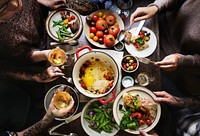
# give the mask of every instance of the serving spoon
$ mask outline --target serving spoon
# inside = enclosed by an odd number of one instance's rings
[[[130,29],[134,23],[133,21],[126,29],[120,31],[117,37],[118,42],[119,41],[122,41],[123,40],[125,36],[125,32],[129,30],[130,30]]]

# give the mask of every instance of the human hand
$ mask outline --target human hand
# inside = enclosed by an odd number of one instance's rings
[[[154,6],[151,6],[147,7],[138,7],[132,14],[130,18],[130,24],[134,23],[132,22],[137,22],[139,21],[148,19],[154,15],[158,12],[158,7]]]
[[[157,91],[155,92],[154,92],[157,97],[154,99],[156,102],[163,103],[163,102],[172,106],[179,106],[180,103],[178,97],[176,97],[164,91]]]
[[[59,78],[59,77],[64,75],[65,74],[61,72],[63,71],[61,70],[57,67],[55,67],[51,66],[46,69],[48,70],[46,70],[41,74],[36,76],[35,79],[37,82],[44,83],[51,82]]]
[[[48,111],[49,113],[51,111],[52,114],[57,117],[62,117],[66,115],[67,115],[68,111],[69,113],[70,111],[73,107],[74,105],[74,101],[72,97],[71,96],[71,100],[69,104],[66,108],[57,109],[54,104],[53,101],[54,97],[53,97],[49,106]]]
[[[176,54],[172,54],[167,56],[161,61],[155,62],[154,64],[159,67],[163,69],[164,70],[169,71],[173,71],[177,69],[178,63],[180,59],[181,55],[177,53]]]
[[[144,136],[158,136],[158,134],[153,130],[149,132],[149,134],[142,130],[139,130],[141,135]]]
[[[66,0],[37,0],[39,3],[43,5],[52,9],[56,9],[62,7],[66,5]]]

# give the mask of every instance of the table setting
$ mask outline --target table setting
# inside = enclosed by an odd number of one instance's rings
[[[155,27],[151,20],[145,20],[141,27],[140,23],[129,24],[129,17],[123,18],[112,10],[106,9],[97,10],[87,15],[82,15],[76,10],[69,8],[63,8],[50,12],[46,22],[46,27],[49,37],[48,39],[49,43],[48,48],[53,49],[57,49],[58,48],[64,51],[64,57],[56,57],[59,58],[64,58],[65,62],[54,65],[60,67],[65,74],[65,76],[59,80],[46,86],[47,90],[44,102],[45,109],[47,109],[53,95],[60,86],[65,85],[71,90],[69,94],[75,99],[75,104],[73,112],[64,118],[56,118],[54,122],[50,125],[48,131],[44,134],[49,135],[73,135],[74,132],[78,135],[120,135],[139,134],[139,129],[142,129],[147,132],[153,129],[159,121],[161,114],[161,105],[154,102],[155,95],[152,93],[153,89],[159,89],[159,70],[153,67],[154,61],[159,60],[157,24]],[[149,100],[151,105],[152,103],[156,105],[155,111],[156,113],[154,118],[151,117],[151,123],[141,123],[142,121],[146,122],[147,120],[144,116],[151,115],[150,111],[140,110],[147,108],[142,106],[140,108],[136,107],[126,106],[123,95],[130,92],[133,98],[139,94],[138,101]],[[123,120],[123,114],[122,110],[130,110],[130,114],[138,113],[138,115],[132,118],[131,122],[124,124],[127,125],[135,121],[135,127],[123,128],[121,124]],[[128,44],[124,39],[127,36],[124,34],[123,39],[118,38],[121,31],[126,31],[132,33],[133,36],[136,32],[135,40]],[[136,41],[148,44],[148,47],[140,51],[135,47]],[[69,27],[76,22],[78,24],[76,29]],[[149,40],[143,40],[147,33]],[[96,103],[97,107],[90,109],[91,106]],[[105,119],[101,121],[99,116],[105,116]],[[138,118],[139,113],[143,114],[141,118]],[[77,127],[81,131],[79,132],[75,131]],[[106,39],[111,40],[112,43],[106,41]],[[48,64],[53,65],[52,60]],[[112,33],[113,29],[118,32]],[[137,5],[135,0],[133,6]],[[109,35],[112,35],[108,38],[105,38]],[[68,127],[69,129],[64,128],[64,126]],[[152,21],[157,21],[156,18]],[[57,62],[55,59],[53,62]]]

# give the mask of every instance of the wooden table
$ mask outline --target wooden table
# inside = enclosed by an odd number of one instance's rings
[[[152,82],[147,86],[145,87],[153,91],[162,89],[161,88],[161,83],[160,74],[160,70],[153,65],[152,64],[148,64],[148,65],[140,63],[139,69],[135,72],[131,74],[129,74],[122,72],[122,77],[123,77],[127,75],[131,76],[134,78],[141,72],[146,72],[156,78],[156,80]],[[157,38],[157,43],[158,43],[157,47],[155,51],[152,55],[149,56],[149,58],[156,61],[160,59],[159,52],[159,35],[158,20],[157,16],[154,17],[146,21],[145,26],[150,29],[154,32]],[[81,136],[83,136],[87,135],[83,129],[81,125],[81,123],[80,118],[66,125],[64,125],[55,131],[62,133],[67,134],[69,134],[70,132],[74,132]],[[137,7],[142,6],[146,6],[154,0],[134,0],[134,4],[130,12],[131,14]],[[79,41],[79,45],[73,48],[77,48],[85,45],[89,45],[93,48],[96,48],[88,42],[84,34],[84,32],[82,32],[82,33],[78,40]],[[52,83],[48,83],[46,86],[46,91],[48,90],[55,85],[62,83],[66,83],[66,81],[62,78],[57,80]],[[46,136],[50,134],[48,134],[48,128],[49,128],[56,125],[57,124],[62,123],[59,121],[53,121],[47,128],[47,130],[44,131],[42,135]],[[67,77],[71,77],[72,76],[72,72],[68,72],[71,71],[72,71],[72,67],[66,67],[65,71],[68,71],[66,74]],[[120,130],[120,131],[116,134],[120,136],[131,135],[121,130]],[[126,27],[129,25],[129,21],[130,17],[124,19],[125,28]],[[80,103],[80,105],[77,113],[79,113],[82,109],[86,103]],[[83,20],[83,25],[85,22],[85,17],[87,16],[81,16]],[[67,46],[66,45],[65,50],[69,50],[70,46]],[[128,54],[126,50],[124,50],[124,54]],[[48,43],[48,48],[53,48],[49,46],[49,44]],[[51,41],[50,37],[49,39],[49,43]],[[160,125],[161,123],[162,119],[159,123]],[[164,131],[160,129],[159,129],[159,131]],[[164,133],[161,132],[163,135],[164,136]],[[120,88],[123,89],[123,88],[124,87]]]

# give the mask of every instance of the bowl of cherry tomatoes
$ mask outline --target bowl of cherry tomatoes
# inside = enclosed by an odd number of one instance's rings
[[[124,71],[130,73],[134,72],[138,69],[139,65],[139,62],[137,58],[131,55],[127,55],[125,56],[124,56],[121,62],[121,67],[123,70]]]
[[[122,30],[124,29],[124,25],[123,21],[118,14],[114,13],[113,11],[107,10],[99,10],[94,12],[85,18],[85,22],[84,29],[85,35],[88,41],[95,46],[101,48],[108,48],[112,47],[116,44],[118,43],[117,36],[119,34],[120,30]]]

